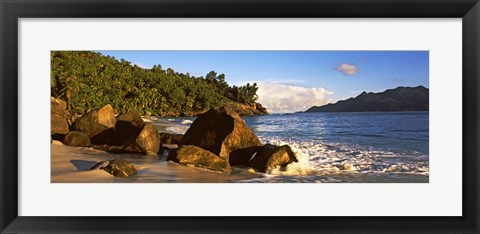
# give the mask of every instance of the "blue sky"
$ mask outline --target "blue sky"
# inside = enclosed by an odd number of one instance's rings
[[[171,68],[178,72],[187,73],[196,76],[205,76],[209,71],[213,70],[219,73],[225,73],[228,84],[242,85],[248,82],[257,82],[259,86],[259,102],[264,103],[274,112],[289,112],[301,110],[307,108],[311,105],[321,105],[356,96],[363,91],[372,92],[378,92],[401,86],[415,86],[422,85],[429,88],[429,51],[97,51],[103,54],[113,56],[118,59],[124,59],[145,68],[150,68],[156,64],[160,64],[164,69]]]

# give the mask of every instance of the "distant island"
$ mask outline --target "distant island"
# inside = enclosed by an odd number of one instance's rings
[[[398,87],[394,89],[389,89],[383,92],[377,93],[370,92],[368,93],[364,91],[359,95],[357,97],[339,101],[333,104],[329,104],[322,106],[313,106],[304,112],[368,112],[391,111],[429,111],[429,89],[423,86],[418,86],[416,87]]]

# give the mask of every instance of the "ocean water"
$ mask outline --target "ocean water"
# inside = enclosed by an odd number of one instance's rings
[[[290,164],[287,168],[271,170],[265,177],[243,182],[428,182],[429,168],[429,112],[364,112],[362,113],[309,113],[275,114],[260,116],[242,116],[247,124],[264,144],[269,143],[277,145],[289,144],[299,159],[298,163]],[[185,120],[194,120],[194,118],[180,118],[169,120],[184,125],[184,127],[170,129],[180,133],[187,129],[190,122]]]

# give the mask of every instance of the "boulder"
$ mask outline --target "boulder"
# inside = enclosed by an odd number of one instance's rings
[[[65,101],[52,97],[51,98],[51,134],[55,140],[63,140],[63,137],[70,132],[69,127],[69,122],[70,114],[67,110],[67,105]]]
[[[190,165],[196,167],[208,169],[214,171],[228,174],[231,172],[231,168],[227,160],[216,155],[209,151],[196,146],[190,145],[180,146],[177,150],[172,151],[169,155],[167,160],[173,161],[183,165]]]
[[[159,133],[155,127],[150,123],[145,123],[142,128],[140,132],[137,136],[134,141],[129,144],[124,146],[123,150],[130,152],[137,153],[141,153],[149,155],[157,155],[161,148],[160,137]]]
[[[114,138],[114,129],[116,122],[114,110],[111,105],[106,105],[100,109],[89,113],[75,120],[72,126],[72,130],[86,133],[90,137],[93,144],[113,144]]]
[[[179,144],[183,135],[184,134],[174,134],[162,132],[161,134],[160,132],[161,142],[164,144]]]
[[[288,145],[279,146],[275,146],[270,144],[267,144],[262,147],[253,158],[250,162],[250,166],[260,171],[265,173],[274,168],[278,166],[285,166],[293,162],[297,162],[298,161],[295,155],[291,149]]]
[[[134,141],[141,131],[144,124],[144,122],[137,110],[132,109],[116,117],[115,132],[115,145],[125,145],[130,143]]]
[[[241,117],[235,112],[228,108],[223,107],[212,109],[201,115],[195,120],[180,141],[179,145],[194,145],[207,150],[215,154],[228,161],[229,159],[230,152],[241,149],[258,146],[262,146],[260,142],[253,132],[249,128]]]
[[[51,97],[51,114],[59,115],[60,116],[65,119],[69,119],[71,116],[67,109],[67,104],[66,102],[62,100],[57,98]]]
[[[229,156],[229,164],[232,166],[249,166],[251,161],[256,153],[263,147],[259,146],[252,146],[254,147],[249,147],[232,151]]]
[[[139,112],[133,109],[130,109],[126,112],[121,114],[116,117],[116,121],[117,125],[119,122],[127,122],[137,127],[142,127],[144,123],[144,122]]]
[[[83,133],[84,132],[71,131],[70,133],[66,135],[63,141],[64,144],[69,146],[82,147],[87,147],[91,145],[90,140],[90,139],[87,134]]]
[[[67,120],[57,115],[52,114],[51,117],[51,135],[54,136],[59,134],[61,135],[65,135],[69,133],[70,132],[68,122]]]
[[[133,165],[128,162],[128,161],[121,159],[116,159],[112,161],[106,166],[99,169],[104,170],[116,177],[127,177],[136,174],[137,172]]]

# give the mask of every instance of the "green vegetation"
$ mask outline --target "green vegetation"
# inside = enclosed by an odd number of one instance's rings
[[[160,65],[156,65],[149,69],[140,68],[123,59],[119,61],[112,57],[103,55],[99,53],[86,51],[51,51],[51,95],[66,101],[68,105],[68,110],[74,114],[83,114],[92,110],[98,109],[107,104],[111,104],[117,111],[123,112],[129,109],[136,109],[142,114],[149,113],[153,115],[163,116],[192,115],[229,102],[253,105],[257,98],[256,92],[258,88],[256,84],[248,84],[244,86],[229,86],[225,79],[225,75],[212,71],[204,77],[198,77],[176,72],[170,68],[164,70]]]

